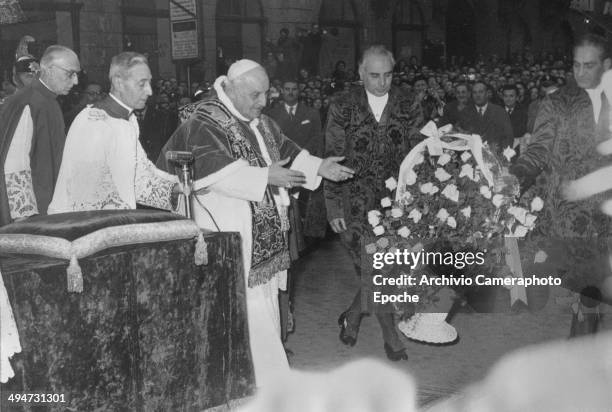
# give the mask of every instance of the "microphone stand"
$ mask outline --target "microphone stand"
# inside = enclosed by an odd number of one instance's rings
[[[192,203],[191,205],[192,197],[192,189],[191,166],[190,168],[191,162],[181,162],[181,166],[183,185],[183,192],[182,194],[185,206],[185,214],[188,219],[192,219]]]

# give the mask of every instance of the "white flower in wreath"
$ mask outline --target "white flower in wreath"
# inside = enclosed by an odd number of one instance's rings
[[[412,201],[413,197],[411,193],[407,191],[403,193],[400,199],[400,202],[407,204],[408,204]]]
[[[466,151],[461,155],[461,159],[464,163],[468,161],[472,156],[470,152]]]
[[[422,217],[422,213],[417,209],[412,209],[410,213],[408,214],[408,218],[412,219],[415,224],[419,222],[420,221]]]
[[[448,212],[445,208],[441,208],[436,215],[437,218],[442,221],[445,222],[449,217],[450,216]]]
[[[516,151],[511,148],[509,146],[505,148],[503,152],[503,156],[509,161],[516,155]]]
[[[440,182],[444,182],[450,179],[452,176],[448,173],[442,168],[437,168],[436,173],[435,171],[435,176]]]
[[[525,224],[526,217],[527,213],[527,210],[521,207],[511,206],[513,207],[508,208],[508,213],[516,218],[521,224]]]
[[[426,194],[432,194],[436,192],[437,191],[434,191],[435,186],[430,182],[423,184],[420,187],[420,189],[421,193]]]
[[[529,228],[533,228],[534,225],[537,218],[538,217],[532,214],[528,213],[526,215],[525,222],[525,226]]]
[[[543,200],[539,197],[535,197],[532,201],[530,206],[532,212],[537,212],[542,210],[544,204]]]
[[[452,184],[448,184],[444,189],[441,194],[448,198],[448,199],[458,203],[459,200],[459,192],[456,185]]]
[[[452,228],[456,228],[457,227],[457,223],[455,218],[451,216],[449,216],[446,221],[446,224]]]
[[[491,191],[489,187],[484,185],[480,187],[480,194],[487,199],[491,199],[492,195]]]
[[[474,181],[474,170],[471,164],[463,164],[459,175],[460,179],[462,177],[466,177]]]
[[[390,207],[392,204],[392,202],[390,198],[388,197],[384,197],[386,198],[381,199],[381,206],[385,208],[388,207]]]
[[[418,165],[424,162],[424,156],[420,153],[416,155],[414,161],[414,165]]]
[[[377,227],[380,223],[381,217],[381,212],[377,210],[373,210],[368,212],[368,216],[367,216],[369,224],[373,227]]]
[[[387,248],[389,245],[389,241],[386,237],[382,237],[377,240],[376,243],[377,246],[383,249]]]
[[[395,178],[391,177],[385,181],[385,185],[387,189],[392,190],[396,189],[397,185],[397,182]]]
[[[365,246],[365,250],[367,254],[372,254],[376,252],[377,251],[377,247],[375,243],[371,243]]]
[[[408,238],[409,237],[411,232],[406,226],[402,226],[398,231],[397,233],[402,237],[404,238]]]
[[[515,232],[513,234],[514,237],[518,237],[521,238],[526,236],[528,232],[528,230],[525,226],[521,225],[519,225],[515,228]]]
[[[410,170],[405,173],[405,184],[407,185],[411,185],[415,184],[417,180],[417,176],[415,172],[412,170]]]
[[[403,209],[401,208],[394,208],[391,210],[391,214],[393,218],[398,218],[402,216],[403,216]]]
[[[384,227],[381,225],[377,226],[373,229],[374,234],[376,234],[378,236],[383,235],[385,231]]]
[[[451,160],[451,156],[447,153],[443,153],[439,158],[437,162],[439,165],[444,166]]]
[[[460,213],[466,218],[470,218],[471,214],[471,206],[468,206],[460,210]]]
[[[492,201],[492,202],[496,208],[500,208],[502,205],[504,201],[504,196],[501,194],[497,194],[493,196]]]

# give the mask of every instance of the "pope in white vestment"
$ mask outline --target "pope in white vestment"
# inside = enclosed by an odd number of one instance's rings
[[[158,164],[162,169],[173,170],[163,154],[170,150],[188,150],[194,154],[194,188],[197,192],[197,201],[193,206],[194,217],[200,227],[213,230],[236,231],[241,233],[250,344],[257,387],[265,386],[273,381],[278,374],[288,371],[288,363],[280,337],[280,325],[278,301],[278,288],[285,289],[286,272],[290,262],[286,237],[288,228],[287,210],[289,199],[286,188],[300,186],[313,190],[321,183],[321,177],[336,180],[349,179],[353,171],[338,164],[342,158],[320,159],[303,150],[284,135],[274,121],[261,113],[265,103],[269,82],[264,69],[258,63],[242,59],[231,66],[227,76],[219,77],[215,83],[216,98],[201,102],[189,120],[182,124],[164,148]],[[290,168],[282,167],[287,162]]]

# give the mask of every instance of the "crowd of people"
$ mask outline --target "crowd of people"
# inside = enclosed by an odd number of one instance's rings
[[[279,71],[278,60],[273,75],[265,69],[274,62],[235,61],[211,84],[205,81],[189,85],[175,79],[153,79],[145,55],[123,51],[110,61],[108,94],[99,83],[82,84],[78,95],[69,92],[79,84],[80,60],[70,48],[57,45],[47,49],[36,68],[31,62],[17,67],[13,78],[19,91],[6,98],[0,108],[0,118],[5,126],[0,141],[4,179],[0,180],[1,225],[39,214],[105,209],[134,209],[137,203],[172,211],[182,186],[164,154],[170,151],[192,151],[194,186],[198,201],[193,217],[201,228],[241,232],[251,350],[258,387],[270,384],[288,365],[281,337],[288,327],[288,299],[279,307],[278,291],[290,283],[290,261],[300,255],[289,252],[300,240],[287,241],[286,233],[325,211],[323,236],[328,222],[350,255],[357,273],[362,272],[361,242],[371,230],[366,214],[379,206],[388,177],[396,174],[404,157],[423,137],[419,132],[427,120],[453,124],[458,130],[478,134],[499,153],[510,146],[522,153],[510,169],[526,190],[545,170],[548,205],[542,227],[546,236],[606,238],[612,227],[592,201],[570,206],[563,199],[564,182],[577,179],[605,164],[596,148],[609,131],[609,106],[600,83],[604,72],[612,66],[606,41],[593,34],[580,39],[574,47],[571,70],[567,59],[547,54],[539,62],[529,57],[503,63],[495,56],[471,65],[427,67],[413,58],[396,62],[392,53],[382,46],[366,48],[356,72],[340,61],[328,77],[322,77],[305,67]],[[408,359],[390,311],[375,313],[381,326],[384,352],[391,361]],[[365,310],[359,291],[339,320],[341,343],[354,346]]]

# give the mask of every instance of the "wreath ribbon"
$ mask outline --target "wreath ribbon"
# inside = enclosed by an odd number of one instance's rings
[[[420,133],[428,137],[413,148],[404,159],[400,167],[398,182],[398,188],[396,192],[396,200],[399,200],[405,192],[408,173],[413,171],[420,154],[424,153],[426,149],[431,156],[441,156],[444,149],[456,151],[470,151],[490,187],[494,187],[494,178],[489,168],[485,165],[482,153],[483,144],[480,136],[473,134],[469,135],[456,133],[450,134],[453,126],[449,124],[438,128],[434,122],[430,121],[421,129]],[[456,140],[449,142],[445,142],[440,139],[444,136],[456,138]]]

